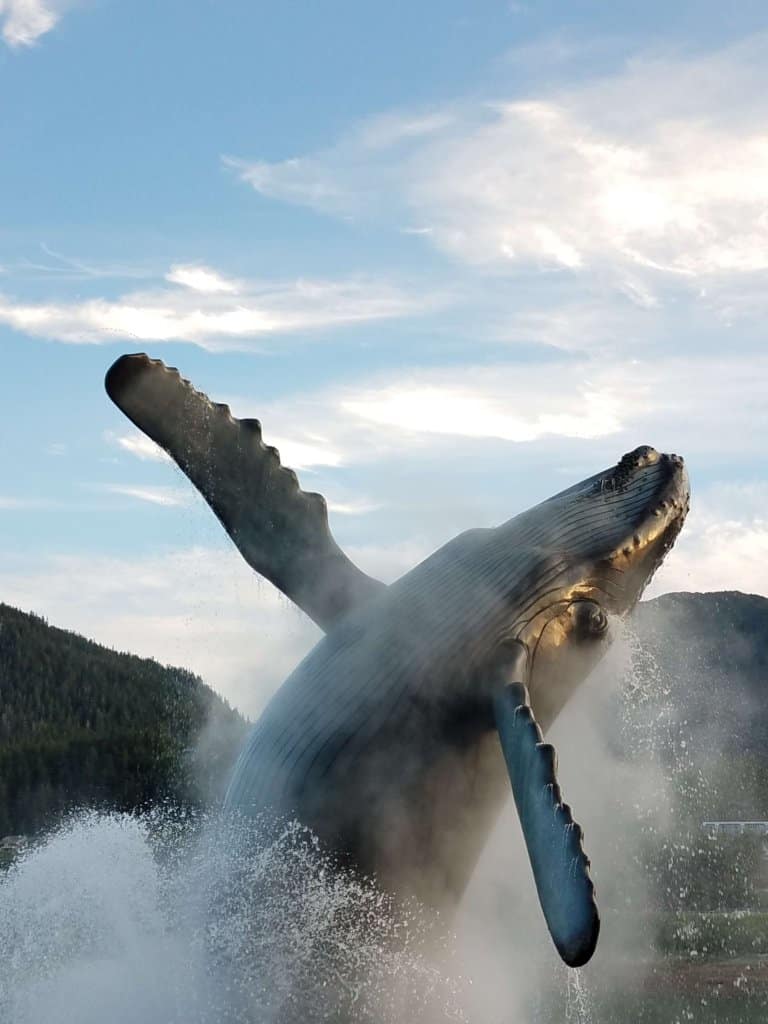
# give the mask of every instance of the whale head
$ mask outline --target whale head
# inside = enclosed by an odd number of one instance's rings
[[[527,652],[527,673],[531,699],[540,723],[546,728],[602,655],[611,634],[611,619],[625,617],[634,607],[682,527],[689,505],[689,484],[683,461],[679,456],[662,454],[645,445],[625,455],[616,465],[561,492],[496,529],[505,547],[528,566],[528,585],[521,587],[519,577],[514,586],[515,594],[525,593],[525,601],[513,603],[512,620],[504,626],[502,642],[522,642]]]

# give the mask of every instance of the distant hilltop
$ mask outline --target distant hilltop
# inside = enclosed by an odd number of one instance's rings
[[[654,668],[696,751],[703,756],[718,753],[735,757],[754,756],[768,760],[768,598],[732,591],[705,593],[671,593],[639,605],[633,614],[632,622],[644,649],[654,660]],[[722,808],[723,819],[734,816],[733,809]],[[722,816],[711,812],[712,819]],[[767,807],[761,817],[768,817]]]
[[[105,648],[74,633],[50,626],[41,618],[0,603],[0,836],[31,835],[53,824],[71,809],[84,806],[131,810],[144,808],[161,800],[184,806],[199,806],[218,799],[247,728],[245,720],[201,680],[184,669],[164,667],[156,662]]]

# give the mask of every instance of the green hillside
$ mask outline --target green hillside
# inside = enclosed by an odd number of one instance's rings
[[[633,623],[645,650],[655,663],[647,669],[656,673],[662,690],[668,691],[671,704],[678,710],[677,721],[690,735],[695,749],[725,756],[768,755],[768,715],[765,710],[768,691],[768,598],[737,592],[673,593],[639,605],[633,616]],[[765,814],[768,818],[768,796],[766,792]]]
[[[48,625],[43,619],[0,604],[0,834],[30,834],[53,823],[71,808],[87,805],[130,810],[163,800],[184,805],[200,805],[218,797],[248,724],[202,681],[189,672],[107,649],[75,634]]]
[[[646,878],[654,879],[654,899],[660,906],[678,911],[753,908],[768,897],[768,852],[760,832],[733,835],[713,834],[703,823],[715,821],[768,821],[768,719],[765,696],[768,685],[768,598],[734,592],[698,594],[675,593],[638,605],[630,625],[636,636],[633,673],[625,680],[604,723],[604,736],[618,759],[635,767],[636,787],[631,780],[617,796],[623,832],[617,859],[635,858]],[[665,780],[657,800],[648,797],[648,787],[658,785],[660,776]],[[644,808],[638,805],[639,794],[646,792]]]

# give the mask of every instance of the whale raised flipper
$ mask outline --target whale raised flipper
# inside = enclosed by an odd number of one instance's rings
[[[582,829],[573,820],[569,806],[563,802],[556,775],[557,761],[553,745],[542,742],[542,734],[531,708],[527,688],[514,676],[521,676],[520,662],[516,660],[497,669],[493,697],[494,717],[507,767],[543,913],[555,946],[565,963],[572,967],[582,966],[591,958],[598,940],[600,921],[589,871],[590,863],[582,847]]]
[[[263,444],[259,420],[233,418],[227,405],[214,404],[172,368],[143,354],[121,356],[107,372],[105,383],[110,399],[145,433],[173,458],[206,500],[250,566],[273,583],[327,631],[346,611],[382,593],[387,587],[358,569],[337,545],[329,531],[326,502],[320,494],[301,491],[294,471],[282,466],[276,449]]]

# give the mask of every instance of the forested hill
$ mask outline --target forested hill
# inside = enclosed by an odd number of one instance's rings
[[[738,592],[671,593],[639,605],[633,614],[632,623],[641,641],[645,672],[655,674],[679,725],[702,756],[714,753],[737,757],[751,755],[768,761],[768,598]]]
[[[164,799],[184,805],[200,805],[218,797],[248,724],[201,680],[183,669],[164,667],[154,661],[112,651],[77,635],[48,625],[43,619],[0,603],[0,835],[29,834],[56,821],[65,811],[78,806],[104,806],[131,810]]]
[[[615,829],[617,863],[637,863],[645,880],[635,895],[639,913],[646,904],[673,910],[754,909],[768,893],[768,880],[761,833],[714,834],[705,821],[768,822],[768,598],[736,592],[713,593],[674,593],[640,604],[631,617],[630,633],[635,635],[633,665],[615,695],[614,707],[604,722],[606,744],[625,765],[635,765],[635,773],[619,772],[613,807],[604,806],[604,813],[622,824]],[[619,888],[613,893],[614,905],[626,908],[627,894]]]

